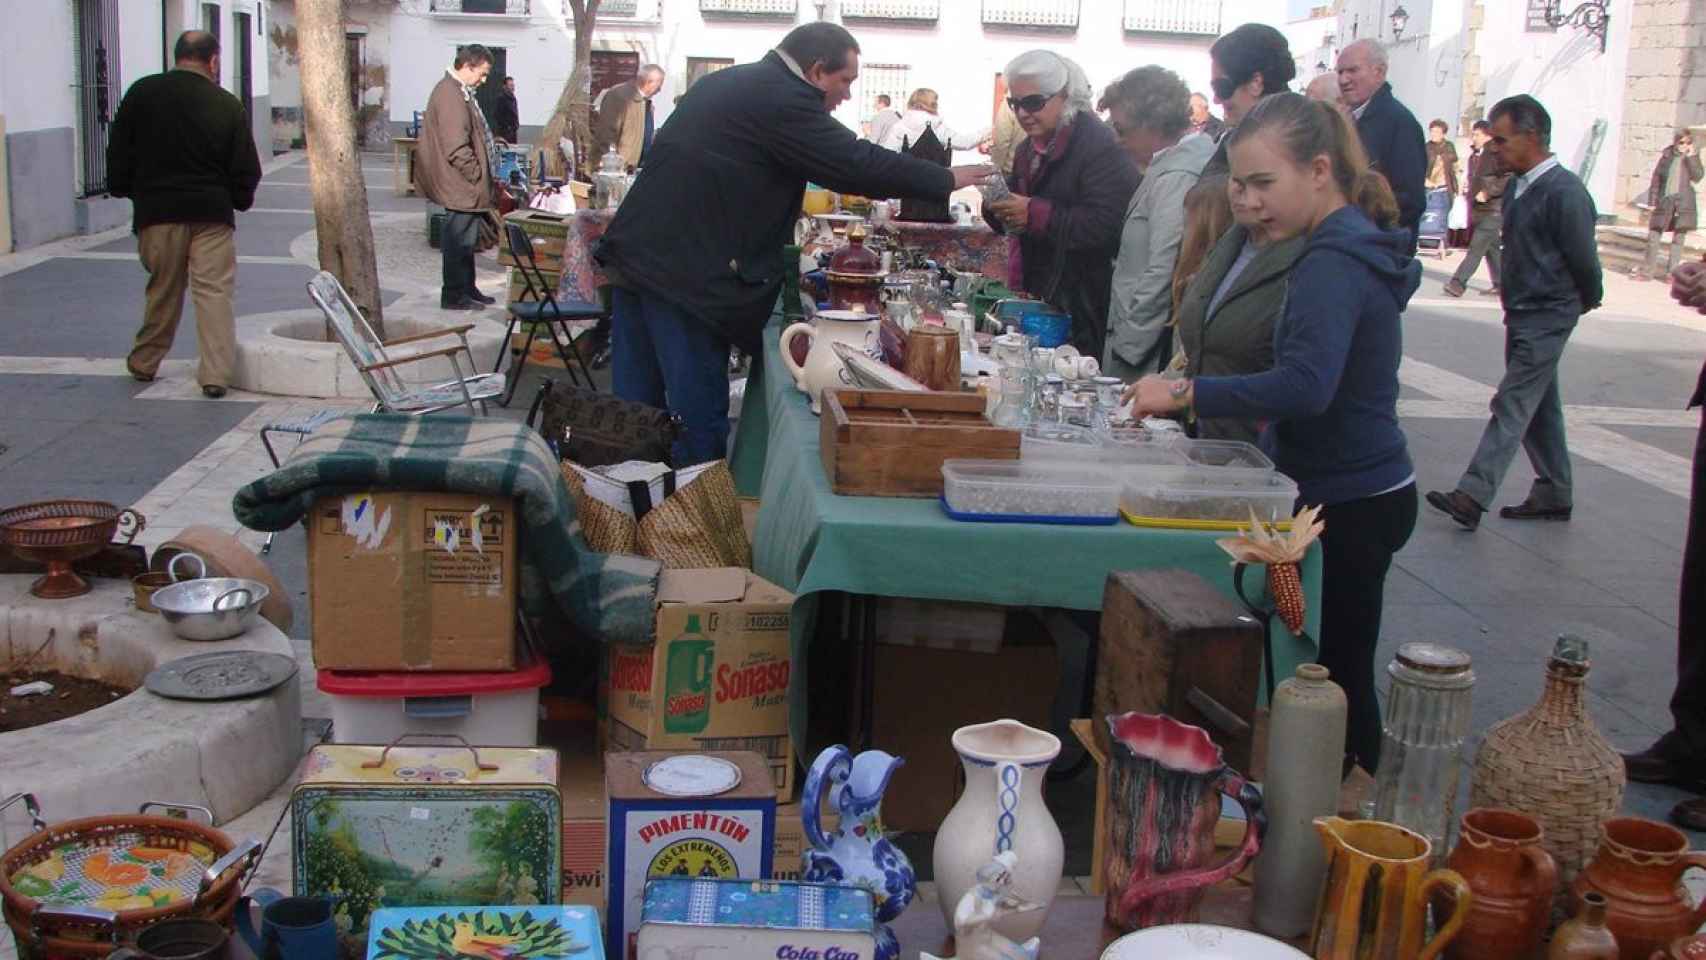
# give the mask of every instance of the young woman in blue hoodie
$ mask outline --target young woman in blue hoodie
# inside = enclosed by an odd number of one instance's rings
[[[1374,682],[1374,658],[1380,631],[1384,581],[1393,556],[1408,540],[1417,518],[1417,497],[1413,468],[1396,412],[1401,344],[1400,314],[1419,284],[1420,266],[1411,258],[1407,233],[1393,228],[1398,213],[1390,188],[1370,167],[1355,130],[1335,108],[1291,93],[1263,99],[1230,136],[1230,192],[1278,240],[1307,235],[1307,247],[1291,271],[1283,315],[1274,330],[1274,368],[1258,374],[1170,381],[1146,376],[1127,391],[1137,413],[1267,420],[1261,443],[1280,469],[1299,483],[1300,506],[1321,505],[1325,524],[1319,660],[1345,689],[1349,703],[1346,757],[1372,772],[1378,765],[1382,722]]]

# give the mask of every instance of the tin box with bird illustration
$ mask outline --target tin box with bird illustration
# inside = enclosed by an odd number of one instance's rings
[[[461,905],[440,907],[385,908],[372,913],[366,960],[443,960],[450,957],[475,960],[604,960],[597,910],[586,906],[495,906]]]
[[[562,814],[556,751],[542,748],[473,748],[452,738],[415,735],[388,746],[320,745],[308,752],[301,781],[292,793],[292,858],[294,894],[330,897],[347,956],[360,956],[368,938],[370,912],[387,906],[440,907],[475,905],[534,906],[560,903]]]

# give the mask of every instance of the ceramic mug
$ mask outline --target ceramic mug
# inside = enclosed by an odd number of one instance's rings
[[[332,914],[333,905],[329,899],[314,897],[287,897],[272,888],[261,888],[238,902],[236,913],[236,929],[257,958],[277,957],[281,960],[319,960],[338,956],[339,949],[336,926]],[[258,932],[254,929],[250,900],[261,907],[262,926]]]
[[[228,957],[230,932],[216,922],[197,918],[178,918],[159,922],[143,930],[137,937],[134,946],[121,948],[108,956],[108,960],[224,960]]]

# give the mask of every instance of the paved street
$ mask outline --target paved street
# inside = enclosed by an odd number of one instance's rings
[[[1426,508],[1389,584],[1382,661],[1404,640],[1432,640],[1461,646],[1476,660],[1475,721],[1477,730],[1530,705],[1540,693],[1544,659],[1557,633],[1580,630],[1594,640],[1591,707],[1601,728],[1619,748],[1641,748],[1665,728],[1674,667],[1677,588],[1696,415],[1682,410],[1706,351],[1706,320],[1673,307],[1660,285],[1608,279],[1608,306],[1583,320],[1562,366],[1578,488],[1574,521],[1527,525],[1490,516],[1472,536]],[[149,543],[195,521],[237,528],[228,508],[230,492],[266,468],[255,430],[286,410],[324,405],[235,393],[221,401],[202,400],[193,385],[194,335],[188,317],[160,382],[144,385],[125,377],[122,361],[139,320],[144,278],[126,230],[0,257],[0,495],[0,504],[75,495],[139,505],[150,517]],[[1406,316],[1402,411],[1422,489],[1452,487],[1477,441],[1501,367],[1502,331],[1496,301],[1472,293],[1461,301],[1444,298],[1439,287],[1457,261],[1427,259],[1423,291]],[[293,153],[273,160],[254,211],[238,215],[239,315],[308,307],[303,285],[313,273],[312,217],[302,157]],[[302,534],[282,533],[269,560],[294,597],[298,639],[308,628]],[[420,217],[422,201],[392,196],[389,157],[371,155],[365,164],[374,211]],[[1681,792],[1632,785],[1627,806],[1644,815],[1662,817]],[[1524,462],[1513,468],[1498,503],[1520,501],[1532,476]],[[386,287],[422,310],[421,276],[402,283],[382,274]]]

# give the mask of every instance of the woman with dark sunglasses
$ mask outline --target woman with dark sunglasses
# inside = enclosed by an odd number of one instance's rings
[[[1231,132],[1262,99],[1275,94],[1287,92],[1289,83],[1296,77],[1296,67],[1283,34],[1267,24],[1247,23],[1218,38],[1211,47],[1211,86],[1216,103],[1222,107],[1225,117],[1224,132],[1214,154],[1202,171],[1202,178],[1226,177],[1229,172],[1227,149]]]
[[[1118,252],[1127,205],[1141,178],[1135,164],[1113,133],[1091,110],[1093,93],[1081,67],[1051,51],[1033,50],[1013,59],[1004,72],[1009,94],[1007,101],[1026,136],[1016,149],[1012,173],[1006,179],[1013,196],[985,205],[984,216],[993,229],[1010,235],[1009,284],[1072,315],[1072,344],[1087,356],[1102,357],[1106,339],[1113,261]]]

